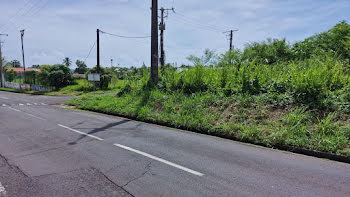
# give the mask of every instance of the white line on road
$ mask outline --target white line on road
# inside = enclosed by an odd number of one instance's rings
[[[93,138],[100,141],[103,141],[103,139],[93,135],[85,133],[82,132],[71,128],[60,124],[57,125],[63,128],[65,128],[69,130],[80,134],[83,135]]]
[[[23,106],[25,104],[19,103],[20,106]]]
[[[29,106],[31,106],[33,104],[27,103],[25,103]]]
[[[46,105],[48,104],[42,103],[40,104],[42,105]]]
[[[8,106],[6,104],[2,104],[3,107]]]
[[[46,120],[46,119],[39,117],[36,116],[32,114],[25,112],[23,112],[17,109],[10,107],[8,107],[8,108],[17,112],[20,112],[24,114],[41,120]]]
[[[201,173],[190,169],[177,164],[171,162],[160,158],[138,150],[122,145],[118,144],[113,144],[116,146],[123,149],[139,154],[152,159],[160,162],[171,166],[179,169],[190,173],[199,176],[203,176],[205,175]]]
[[[23,112],[27,115],[41,120],[47,120],[40,117],[38,117],[32,114],[25,112]]]
[[[9,98],[1,96],[0,97],[0,98],[8,100]]]
[[[5,188],[1,183],[0,181],[0,195],[6,195],[6,191]]]
[[[22,112],[20,110],[10,107],[9,108],[10,109],[18,112]]]

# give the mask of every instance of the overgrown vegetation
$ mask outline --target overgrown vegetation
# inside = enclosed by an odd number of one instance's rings
[[[249,44],[243,51],[235,50],[218,56],[208,49],[202,57],[189,56],[194,65],[185,69],[179,69],[168,66],[162,70],[159,82],[156,86],[149,82],[149,71],[145,70],[141,73],[136,74],[128,80],[116,95],[94,96],[85,96],[73,100],[68,103],[80,108],[136,118],[140,120],[160,123],[179,128],[202,132],[275,147],[285,146],[303,148],[336,154],[350,157],[350,66],[349,62],[350,48],[350,26],[345,22],[341,22],[329,31],[308,38],[304,41],[289,45],[286,40],[269,39],[263,42]]]

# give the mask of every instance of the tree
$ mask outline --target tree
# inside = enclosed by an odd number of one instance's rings
[[[242,55],[243,60],[251,61],[255,60],[257,64],[269,64],[271,65],[279,62],[283,62],[291,60],[293,57],[293,53],[291,49],[291,47],[287,42],[285,38],[281,40],[268,38],[266,41],[258,42],[254,42],[246,45],[244,51]]]
[[[304,59],[309,58],[314,55],[323,54],[327,53],[328,54],[332,54],[341,57],[341,58],[350,60],[350,25],[343,21],[334,26],[333,28],[326,32],[320,33],[308,38],[303,41],[295,43],[293,49],[296,55],[296,58],[300,59]]]
[[[85,74],[88,70],[87,66],[86,66],[85,62],[78,60],[76,62],[77,67],[74,72],[77,73],[81,74]]]
[[[21,63],[17,60],[12,60],[14,61],[8,62],[6,63],[5,66],[6,67],[20,68],[21,67]]]
[[[100,77],[100,82],[95,83],[102,89],[107,89],[110,82],[112,78],[113,73],[111,73],[108,71],[109,70],[103,67],[101,65],[99,71]],[[91,73],[97,73],[97,68],[95,67],[91,68],[86,74],[86,79],[87,77],[87,75]]]
[[[40,65],[32,65],[32,69],[33,68],[39,69],[40,67]]]
[[[55,87],[56,89],[70,85],[73,81],[73,76],[71,71],[67,66],[62,64],[57,64],[59,65],[52,65],[54,66],[46,65],[41,66],[41,72],[37,75],[39,75],[38,78],[41,84]]]
[[[69,57],[65,57],[63,60],[63,64],[67,66],[68,67],[70,67],[72,63],[72,62]]]
[[[17,74],[18,73],[12,70],[8,71],[5,72],[5,77],[6,81],[12,82],[15,78],[16,80]]]
[[[225,53],[220,55],[218,58],[218,65],[219,67],[223,67],[227,65],[233,66],[231,65],[237,65],[239,68],[239,64],[241,64],[243,60],[242,59],[242,53],[239,49],[235,49],[233,50],[229,50],[229,51]]]
[[[215,64],[215,63],[217,56],[215,53],[215,51],[209,49],[205,49],[204,54],[202,57],[198,57],[193,55],[189,55],[191,56],[187,57],[187,60],[191,62],[195,65],[199,65],[208,66],[210,64]]]

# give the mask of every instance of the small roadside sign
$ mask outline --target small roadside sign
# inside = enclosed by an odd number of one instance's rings
[[[97,82],[95,81],[99,82],[100,80],[100,74],[92,73],[90,74],[88,74],[88,81],[89,81]]]

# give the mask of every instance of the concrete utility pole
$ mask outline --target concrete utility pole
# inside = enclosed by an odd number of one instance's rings
[[[100,73],[100,50],[99,35],[100,31],[101,30],[97,29],[97,64],[96,69],[97,73]]]
[[[22,48],[22,55],[23,63],[24,71],[26,71],[25,61],[24,50],[23,42],[24,32],[26,30],[22,29],[24,30],[20,30],[21,34],[21,38]]]
[[[164,16],[164,11],[166,11],[170,10],[174,11],[174,8],[170,9],[164,9],[163,7],[160,9],[161,13],[161,22],[159,26],[160,34],[160,41],[161,55],[160,59],[161,69],[163,72],[165,65],[165,60],[164,43],[164,32],[166,28],[165,27],[164,18],[168,17],[166,16]]]
[[[3,68],[2,53],[2,45],[1,36],[8,36],[8,34],[0,34],[0,87],[4,87],[4,83]]]
[[[237,32],[239,30],[229,30],[231,31],[222,32],[226,34],[229,33],[231,34],[229,34],[230,38],[230,45],[229,49],[231,52],[234,48],[233,43],[233,32]]]
[[[151,36],[151,79],[155,85],[158,81],[158,0],[152,0],[152,13]]]

